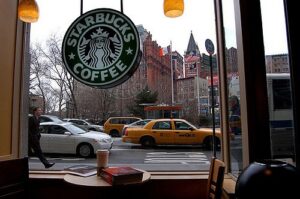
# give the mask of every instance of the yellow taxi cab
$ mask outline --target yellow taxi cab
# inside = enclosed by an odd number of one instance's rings
[[[111,117],[104,123],[103,128],[104,133],[106,133],[112,136],[113,137],[117,137],[121,136],[122,128],[123,130],[124,125],[129,124],[142,119],[138,117]]]
[[[145,147],[148,147],[158,145],[198,145],[202,144],[206,148],[212,149],[213,139],[213,130],[210,128],[202,128],[198,129],[187,121],[183,119],[157,119],[151,121],[142,128],[127,128],[124,133],[122,137],[122,141],[127,143],[131,143],[140,144]],[[220,146],[221,135],[219,127],[215,131],[215,145]]]

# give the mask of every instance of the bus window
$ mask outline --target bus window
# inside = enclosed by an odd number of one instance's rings
[[[270,130],[271,146],[272,158],[284,158],[288,157],[295,158],[294,146],[294,136],[292,104],[291,92],[290,83],[290,75],[287,73],[271,73],[267,75],[267,86],[268,90],[269,110]]]
[[[290,84],[290,80],[288,79],[273,79],[272,85],[273,89],[273,103],[274,101],[273,107],[274,105],[274,110],[281,109],[290,109],[292,108],[291,93]]]

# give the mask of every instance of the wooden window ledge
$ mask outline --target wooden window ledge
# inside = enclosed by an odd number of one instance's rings
[[[153,172],[149,171],[149,172],[151,175],[151,180],[162,180],[167,179],[165,180],[170,180],[175,179],[173,180],[188,179],[208,179],[208,172]],[[65,174],[67,174],[67,172],[63,171],[44,171],[40,170],[42,171],[30,171],[29,173],[29,177],[33,179],[63,179]]]
[[[224,180],[223,185],[223,189],[225,193],[228,197],[229,198],[234,198],[235,196],[235,191],[236,181],[229,177],[225,177]]]

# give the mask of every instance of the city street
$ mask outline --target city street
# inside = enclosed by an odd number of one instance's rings
[[[212,151],[207,151],[200,146],[158,146],[154,148],[145,149],[136,144],[123,143],[120,138],[114,138],[114,144],[109,156],[109,166],[121,166],[128,165],[145,170],[160,171],[178,171],[209,170],[209,163],[210,159],[213,154]],[[70,155],[46,154],[49,161],[57,163],[49,170],[62,170],[67,167],[77,164],[96,165],[96,161],[95,157],[87,158],[87,159],[78,157],[74,155]],[[35,157],[30,157],[29,166],[31,170],[40,170],[44,168],[41,162]],[[217,157],[220,157],[220,151],[217,151]],[[239,149],[237,145],[236,149]]]

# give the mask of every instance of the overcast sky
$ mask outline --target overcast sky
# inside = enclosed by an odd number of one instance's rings
[[[206,39],[211,39],[216,47],[215,22],[213,0],[185,0],[185,6],[184,13],[181,17],[173,18],[165,17],[163,13],[163,0],[123,0],[123,12],[137,25],[142,24],[152,35],[153,40],[156,40],[159,45],[163,47],[168,46],[172,40],[172,49],[177,51],[183,55],[187,47],[191,31],[193,32],[195,40],[200,49],[201,53],[206,52],[204,44]],[[80,15],[80,0],[37,0],[40,11],[40,17],[38,22],[32,24],[31,29],[31,42],[43,42],[48,38],[50,34],[56,34],[62,38],[70,24]],[[283,12],[279,12],[282,6],[282,0],[262,0],[264,23],[269,25],[264,30],[264,34],[267,36],[265,40],[266,44],[265,49],[267,54],[282,53],[286,53],[285,37]],[[120,0],[83,0],[83,12],[98,8],[112,8],[120,11]],[[226,32],[231,33],[236,32],[233,26],[234,22],[233,12],[228,12],[224,15],[228,20],[228,24],[225,28]],[[226,43],[227,47],[236,47],[235,41],[232,33],[230,37],[226,37],[227,41]],[[230,2],[232,5],[232,0],[224,0],[228,6],[227,10],[230,10]],[[270,5],[272,2],[272,9],[268,9]]]

